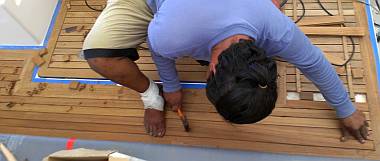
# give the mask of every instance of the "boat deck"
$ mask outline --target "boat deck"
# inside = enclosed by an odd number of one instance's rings
[[[143,122],[144,111],[137,93],[124,87],[113,85],[80,84],[76,87],[71,87],[76,84],[44,82],[33,82],[35,63],[44,62],[38,69],[38,76],[65,79],[75,78],[96,79],[102,78],[90,69],[87,63],[78,56],[85,37],[100,13],[86,7],[83,0],[63,0],[47,49],[48,53],[39,57],[40,51],[14,51],[4,50],[0,51],[0,132],[7,133],[46,136],[69,137],[88,139],[127,141],[162,144],[169,144],[270,152],[323,156],[331,156],[357,158],[380,159],[380,116],[378,88],[376,77],[375,60],[370,42],[364,4],[347,0],[323,0],[324,7],[337,16],[328,16],[314,0],[304,0],[306,10],[304,19],[298,24],[309,37],[313,43],[323,50],[330,61],[338,62],[349,58],[354,44],[356,48],[352,61],[345,67],[335,67],[357,108],[365,112],[372,134],[370,140],[363,145],[354,140],[340,142],[339,122],[335,117],[335,111],[327,106],[316,87],[299,71],[288,63],[278,62],[279,82],[279,97],[276,108],[268,118],[256,124],[238,125],[225,122],[206,98],[204,89],[185,88],[184,109],[190,122],[191,132],[184,132],[182,125],[176,114],[170,111],[166,111],[167,125],[166,137],[160,138],[149,137],[144,131]],[[207,68],[188,58],[183,58],[176,63],[182,80],[189,82],[204,82]],[[149,51],[145,50],[143,45],[139,52],[141,57],[137,62],[141,70],[152,79],[158,80],[156,69],[150,57]],[[295,19],[303,12],[299,2],[288,1],[282,12]],[[107,3],[103,0],[89,0],[90,5],[100,8]],[[82,28],[82,30],[69,30],[70,27]],[[349,40],[348,36],[354,36],[354,43]],[[347,27],[342,27],[343,21]]]

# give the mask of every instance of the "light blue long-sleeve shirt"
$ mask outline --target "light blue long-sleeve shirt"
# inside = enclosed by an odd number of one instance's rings
[[[146,0],[154,13],[154,17],[149,26],[148,31],[148,39],[152,54],[153,59],[157,67],[165,92],[172,92],[181,89],[180,83],[175,66],[175,59],[186,56],[191,57],[197,60],[203,60],[210,61],[211,55],[211,49],[218,43],[225,39],[234,35],[241,34],[249,36],[254,39],[257,46],[265,50],[268,57],[277,56],[293,64],[303,72],[305,76],[313,82],[319,89],[330,106],[336,108],[338,118],[344,118],[351,115],[355,111],[355,107],[349,98],[348,94],[337,74],[332,66],[325,58],[321,50],[312,44],[308,38],[303,34],[293,21],[279,11],[270,0]]]

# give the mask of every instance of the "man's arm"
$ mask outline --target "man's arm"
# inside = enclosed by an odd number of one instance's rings
[[[164,97],[166,101],[172,109],[175,112],[178,108],[182,108],[182,92],[180,82],[178,78],[177,72],[176,70],[175,61],[171,59],[163,57],[160,55],[153,53],[152,52],[152,57],[156,65],[160,78],[163,83]]]
[[[286,48],[280,51],[278,55],[296,66],[303,72],[305,76],[313,82],[319,89],[329,104],[336,109],[337,117],[341,118],[342,134],[341,140],[345,141],[349,134],[355,137],[359,142],[364,143],[369,136],[368,129],[368,124],[363,113],[357,110],[356,109],[350,99],[347,92],[337,74],[332,66],[324,56],[322,51],[311,43],[309,39],[295,26],[293,32],[291,40]]]
[[[285,50],[277,55],[281,57],[294,65],[303,72],[303,74],[315,84],[319,89],[329,105],[335,108],[337,113],[337,118],[345,118],[353,114],[356,110],[353,104],[350,99],[346,90],[333,67],[324,56],[322,52],[318,47],[314,46],[306,36],[295,26],[293,30],[293,37],[289,43],[289,46]]]
[[[180,82],[178,77],[176,68],[175,64],[175,60],[163,57],[160,55],[153,52],[152,53],[152,57],[155,64],[161,80],[163,83],[163,90],[168,93],[177,91],[181,89],[181,87]]]

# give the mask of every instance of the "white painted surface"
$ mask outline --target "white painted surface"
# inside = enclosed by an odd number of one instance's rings
[[[49,27],[58,0],[0,0],[0,45],[13,45],[17,46],[26,45],[42,45]]]
[[[296,92],[287,92],[287,100],[300,100],[300,94]]]
[[[327,101],[325,99],[321,93],[313,93],[313,101]]]
[[[0,36],[0,45],[16,44],[21,45],[35,44],[36,43],[23,28],[21,28],[15,20],[1,7],[0,8]]]
[[[355,97],[355,102],[360,103],[366,103],[367,101],[366,95],[364,94],[356,94]]]

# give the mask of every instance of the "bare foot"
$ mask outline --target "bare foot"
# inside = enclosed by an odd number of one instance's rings
[[[147,109],[145,110],[144,119],[144,123],[146,131],[149,135],[157,137],[162,137],[165,135],[166,127],[165,129],[165,124],[164,111],[161,111],[153,109]]]

